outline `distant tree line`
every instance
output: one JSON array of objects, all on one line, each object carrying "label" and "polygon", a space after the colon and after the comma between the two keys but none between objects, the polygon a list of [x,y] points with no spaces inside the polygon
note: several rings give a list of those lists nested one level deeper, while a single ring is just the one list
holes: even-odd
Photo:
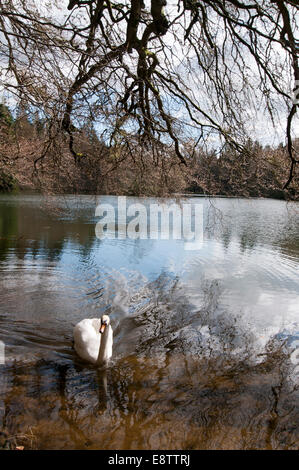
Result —
[{"label": "distant tree line", "polygon": [[[74,145],[79,149],[76,164],[69,150],[68,141],[61,133],[55,139],[49,140],[48,123],[41,118],[38,113],[34,114],[23,108],[16,108],[12,114],[6,105],[0,104],[0,191],[12,191],[18,187],[51,192],[72,193],[76,192],[106,194],[147,195],[163,195],[177,193],[194,193],[218,195],[255,197],[259,196],[297,199],[299,195],[299,180],[296,176],[287,190],[283,188],[289,160],[285,146],[281,144],[275,148],[264,146],[249,139],[241,152],[228,145],[222,149],[221,153],[198,147],[194,151],[194,142],[186,143],[182,150],[188,165],[183,167],[175,158],[159,158],[159,153],[153,156],[152,149],[147,151],[139,146],[138,137],[129,146],[121,142],[112,147],[101,141],[92,126],[84,126],[77,130]],[[48,161],[40,157],[46,146],[48,154]],[[170,151],[161,144],[160,153]],[[293,143],[298,148],[299,140]]]}]

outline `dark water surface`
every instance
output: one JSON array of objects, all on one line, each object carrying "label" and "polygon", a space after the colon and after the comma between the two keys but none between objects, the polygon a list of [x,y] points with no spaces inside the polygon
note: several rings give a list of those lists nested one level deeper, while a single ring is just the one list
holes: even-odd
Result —
[{"label": "dark water surface", "polygon": [[[0,365],[0,441],[13,437],[26,448],[65,449],[297,449],[299,440],[298,359],[299,337],[299,204],[273,200],[215,199],[193,199],[204,205],[204,243],[199,251],[186,251],[182,240],[97,239],[95,235],[95,210],[97,202],[117,203],[114,197],[67,196],[45,198],[37,195],[0,196],[0,340],[5,343],[5,364]],[[114,330],[113,361],[106,372],[82,363],[72,350],[72,328],[81,318],[98,317],[104,312],[110,314]],[[132,198],[127,201],[147,204],[154,201]]]}]

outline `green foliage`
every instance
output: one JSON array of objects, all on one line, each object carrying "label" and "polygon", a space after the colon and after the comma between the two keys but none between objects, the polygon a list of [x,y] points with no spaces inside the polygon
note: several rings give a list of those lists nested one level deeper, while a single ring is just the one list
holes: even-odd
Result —
[{"label": "green foliage", "polygon": [[14,122],[14,120],[8,107],[4,104],[0,104],[0,123],[3,123],[9,126],[12,126]]},{"label": "green foliage", "polygon": [[17,182],[13,177],[12,175],[5,173],[4,172],[0,170],[0,192],[13,192],[18,190],[18,186]]}]

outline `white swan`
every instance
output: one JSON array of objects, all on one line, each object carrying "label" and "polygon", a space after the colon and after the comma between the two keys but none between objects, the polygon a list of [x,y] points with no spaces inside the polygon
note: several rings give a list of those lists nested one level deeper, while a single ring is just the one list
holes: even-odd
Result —
[{"label": "white swan", "polygon": [[78,355],[83,359],[97,365],[107,365],[112,355],[113,335],[113,331],[110,323],[110,319],[108,315],[104,315],[99,319],[96,318],[92,319],[84,319],[75,326],[73,331],[74,341],[74,347]]}]

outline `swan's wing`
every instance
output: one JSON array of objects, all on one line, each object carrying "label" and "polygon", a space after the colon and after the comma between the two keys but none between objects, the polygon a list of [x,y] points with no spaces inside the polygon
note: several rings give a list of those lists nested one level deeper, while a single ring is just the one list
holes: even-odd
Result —
[{"label": "swan's wing", "polygon": [[79,356],[84,359],[90,362],[96,362],[98,357],[101,339],[101,336],[99,332],[100,324],[100,320],[96,319],[84,319],[77,324],[74,328],[73,335],[74,333],[74,347]]}]

